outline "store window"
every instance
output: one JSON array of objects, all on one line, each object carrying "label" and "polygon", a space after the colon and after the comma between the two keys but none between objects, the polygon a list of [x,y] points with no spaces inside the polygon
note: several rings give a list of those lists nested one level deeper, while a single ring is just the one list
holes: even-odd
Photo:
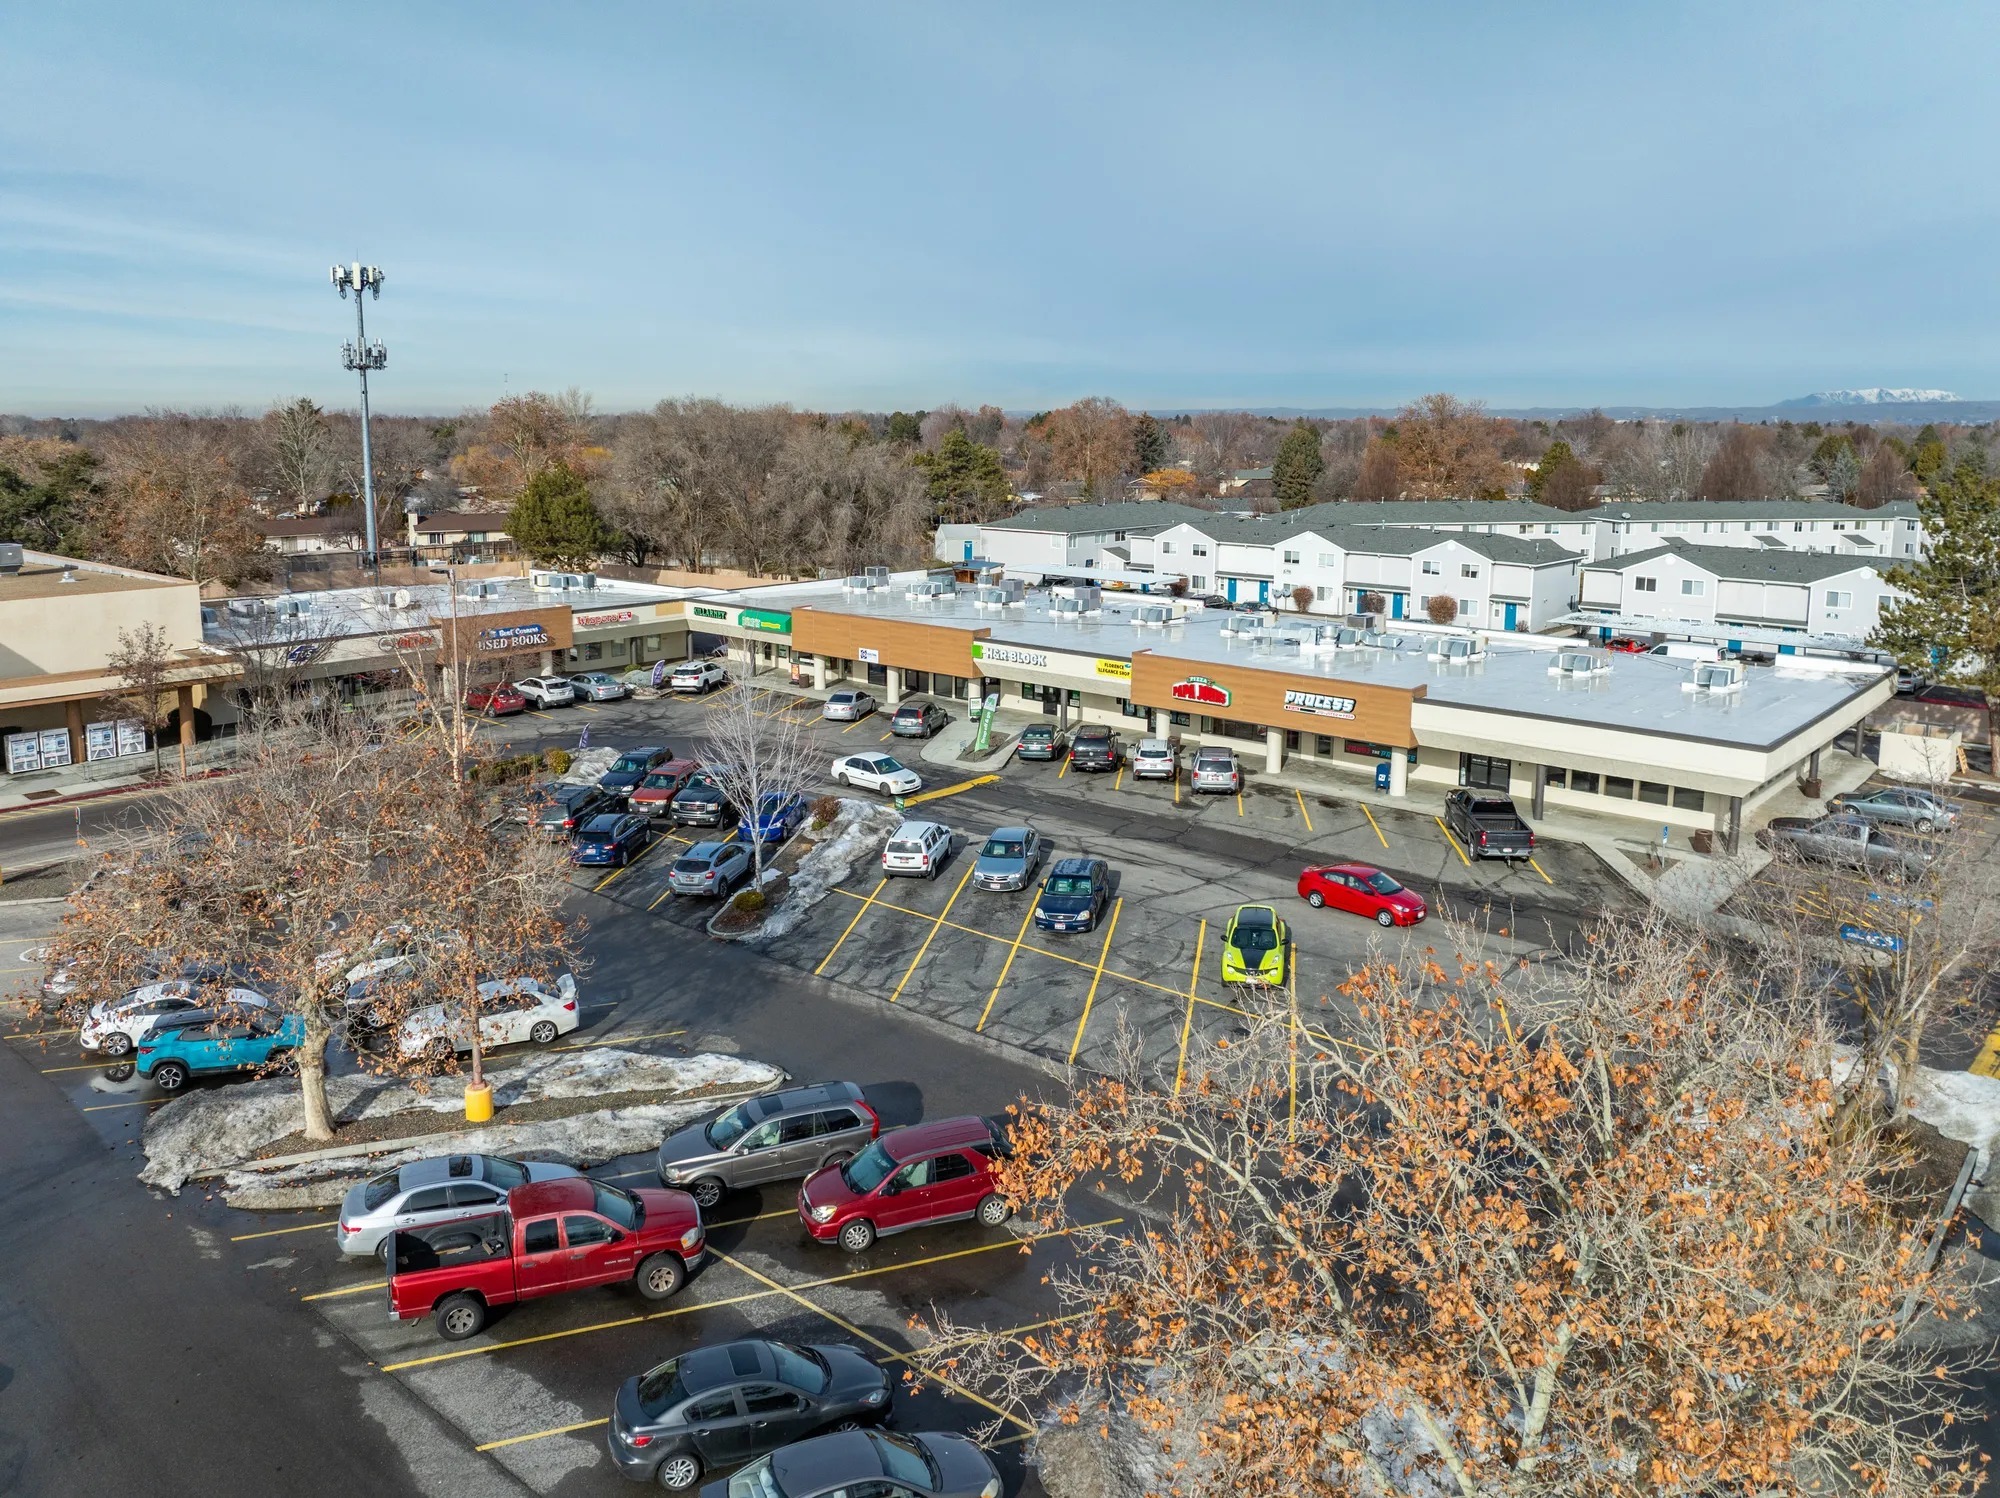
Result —
[{"label": "store window", "polygon": [[1040,687],[1036,684],[1023,682],[1019,687],[1019,695],[1023,700],[1034,701],[1039,701],[1042,695]]},{"label": "store window", "polygon": [[1608,797],[1624,800],[1632,800],[1635,784],[1632,778],[1618,776],[1605,776],[1603,794]]},{"label": "store window", "polygon": [[931,690],[929,673],[919,670],[912,669],[904,671],[904,687],[906,692],[917,694],[927,694]]},{"label": "store window", "polygon": [[1599,790],[1599,776],[1597,772],[1575,770],[1568,773],[1569,789],[1581,793],[1596,794]]},{"label": "store window", "polygon": [[597,661],[603,659],[603,645],[596,643],[591,643],[584,646],[583,658],[585,662]]},{"label": "store window", "polygon": [[866,680],[871,685],[887,685],[887,667],[878,662],[867,663]]},{"label": "store window", "polygon": [[1544,770],[1544,782],[1546,786],[1565,788],[1567,784],[1567,771],[1561,767],[1550,766]]},{"label": "store window", "polygon": [[1284,740],[1284,748],[1286,753],[1297,753],[1300,749],[1301,737],[1299,732],[1294,730],[1286,730]]},{"label": "store window", "polygon": [[1192,726],[1193,720],[1192,715],[1185,712],[1170,710],[1169,715],[1170,725],[1183,728]]},{"label": "store window", "polygon": [[1118,703],[1123,716],[1142,720],[1148,718],[1148,709],[1133,703],[1126,699],[1118,699]]},{"label": "store window", "polygon": [[1330,735],[1315,735],[1315,754],[1319,756],[1330,756],[1333,752],[1333,740]]},{"label": "store window", "polygon": [[1638,798],[1641,802],[1663,806],[1669,804],[1670,794],[1669,787],[1663,784],[1641,781],[1638,790]]},{"label": "store window", "polygon": [[1701,790],[1678,787],[1674,787],[1672,793],[1672,805],[1678,809],[1700,812],[1705,810],[1704,794]]},{"label": "store window", "polygon": [[1504,791],[1508,788],[1511,776],[1511,760],[1483,755],[1460,753],[1459,785]]}]

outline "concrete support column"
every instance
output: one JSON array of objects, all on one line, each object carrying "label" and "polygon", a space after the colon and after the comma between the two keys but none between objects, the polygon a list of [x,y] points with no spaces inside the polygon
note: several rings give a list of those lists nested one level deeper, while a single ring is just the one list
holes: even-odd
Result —
[{"label": "concrete support column", "polygon": [[828,687],[829,669],[829,661],[827,657],[815,654],[811,658],[812,683],[815,690],[824,690]]},{"label": "concrete support column", "polygon": [[1151,708],[1148,714],[1149,736],[1163,739],[1168,737],[1170,725],[1168,711],[1160,708]]},{"label": "concrete support column", "polygon": [[1725,850],[1732,855],[1739,851],[1742,820],[1743,798],[1739,796],[1731,796],[1729,800],[1727,827],[1725,838]]},{"label": "concrete support column", "polygon": [[1537,763],[1533,768],[1532,814],[1538,821],[1545,815],[1546,766]]},{"label": "concrete support column", "polygon": [[181,771],[184,777],[187,772],[187,752],[195,743],[194,702],[192,685],[180,685],[176,692],[179,728],[179,751]]},{"label": "concrete support column", "polygon": [[1400,798],[1407,796],[1409,767],[1405,749],[1395,748],[1389,761],[1390,767],[1390,781],[1389,792],[1392,797]]},{"label": "concrete support column", "polygon": [[890,708],[900,704],[903,692],[904,673],[901,667],[886,667],[886,684],[884,701]]},{"label": "concrete support column", "polygon": [[1265,769],[1266,773],[1277,773],[1282,769],[1284,756],[1284,731],[1277,728],[1266,728],[1265,743],[1266,756]]},{"label": "concrete support column", "polygon": [[72,764],[82,764],[86,762],[86,750],[83,705],[80,701],[72,701],[65,704],[66,725],[70,742]]},{"label": "concrete support column", "polygon": [[967,679],[966,694],[968,720],[974,718],[983,710],[985,693],[984,689],[985,685],[984,679],[979,676]]}]

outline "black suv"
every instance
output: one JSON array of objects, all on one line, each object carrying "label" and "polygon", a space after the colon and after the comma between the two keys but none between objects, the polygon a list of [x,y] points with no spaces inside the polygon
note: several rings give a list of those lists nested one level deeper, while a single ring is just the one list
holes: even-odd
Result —
[{"label": "black suv", "polygon": [[895,709],[890,730],[895,736],[925,738],[932,736],[950,722],[949,715],[934,702],[925,700],[905,703]]},{"label": "black suv", "polygon": [[622,798],[615,797],[597,785],[558,785],[545,788],[532,799],[527,810],[528,819],[535,830],[552,840],[568,838],[595,815],[619,809]]},{"label": "black suv", "polygon": [[672,822],[679,825],[722,826],[734,816],[734,809],[721,789],[706,773],[697,771],[674,797],[669,808]]},{"label": "black suv", "polygon": [[1100,771],[1115,770],[1122,764],[1123,756],[1121,747],[1108,726],[1088,725],[1076,729],[1069,750],[1069,764],[1080,771]]},{"label": "black suv", "polygon": [[1066,741],[1055,725],[1048,723],[1036,723],[1028,726],[1021,735],[1016,756],[1024,760],[1056,760],[1066,749]]}]

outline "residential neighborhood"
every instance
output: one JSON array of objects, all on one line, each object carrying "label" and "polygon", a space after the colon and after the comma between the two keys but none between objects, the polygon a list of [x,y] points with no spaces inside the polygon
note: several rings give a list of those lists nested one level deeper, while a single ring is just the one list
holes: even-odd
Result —
[{"label": "residential neighborhood", "polygon": [[2000,1455],[2000,386],[1978,288],[1995,196],[1985,104],[2000,17],[1921,5],[1886,25],[1796,6],[1578,11],[1120,4],[987,15],[905,7],[358,7],[337,21],[211,0],[169,12],[114,1],[10,12],[0,328],[0,1433],[0,1495],[583,1498],[642,1488],[729,1498],[1972,1498]]}]

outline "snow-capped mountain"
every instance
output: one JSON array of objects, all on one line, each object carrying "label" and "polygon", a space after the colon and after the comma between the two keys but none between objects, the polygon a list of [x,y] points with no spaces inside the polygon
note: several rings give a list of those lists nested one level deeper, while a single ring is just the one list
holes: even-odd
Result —
[{"label": "snow-capped mountain", "polygon": [[1955,393],[1937,389],[1870,387],[1859,389],[1825,391],[1780,402],[1785,407],[1855,406],[1870,405],[1943,403],[1959,401]]}]

